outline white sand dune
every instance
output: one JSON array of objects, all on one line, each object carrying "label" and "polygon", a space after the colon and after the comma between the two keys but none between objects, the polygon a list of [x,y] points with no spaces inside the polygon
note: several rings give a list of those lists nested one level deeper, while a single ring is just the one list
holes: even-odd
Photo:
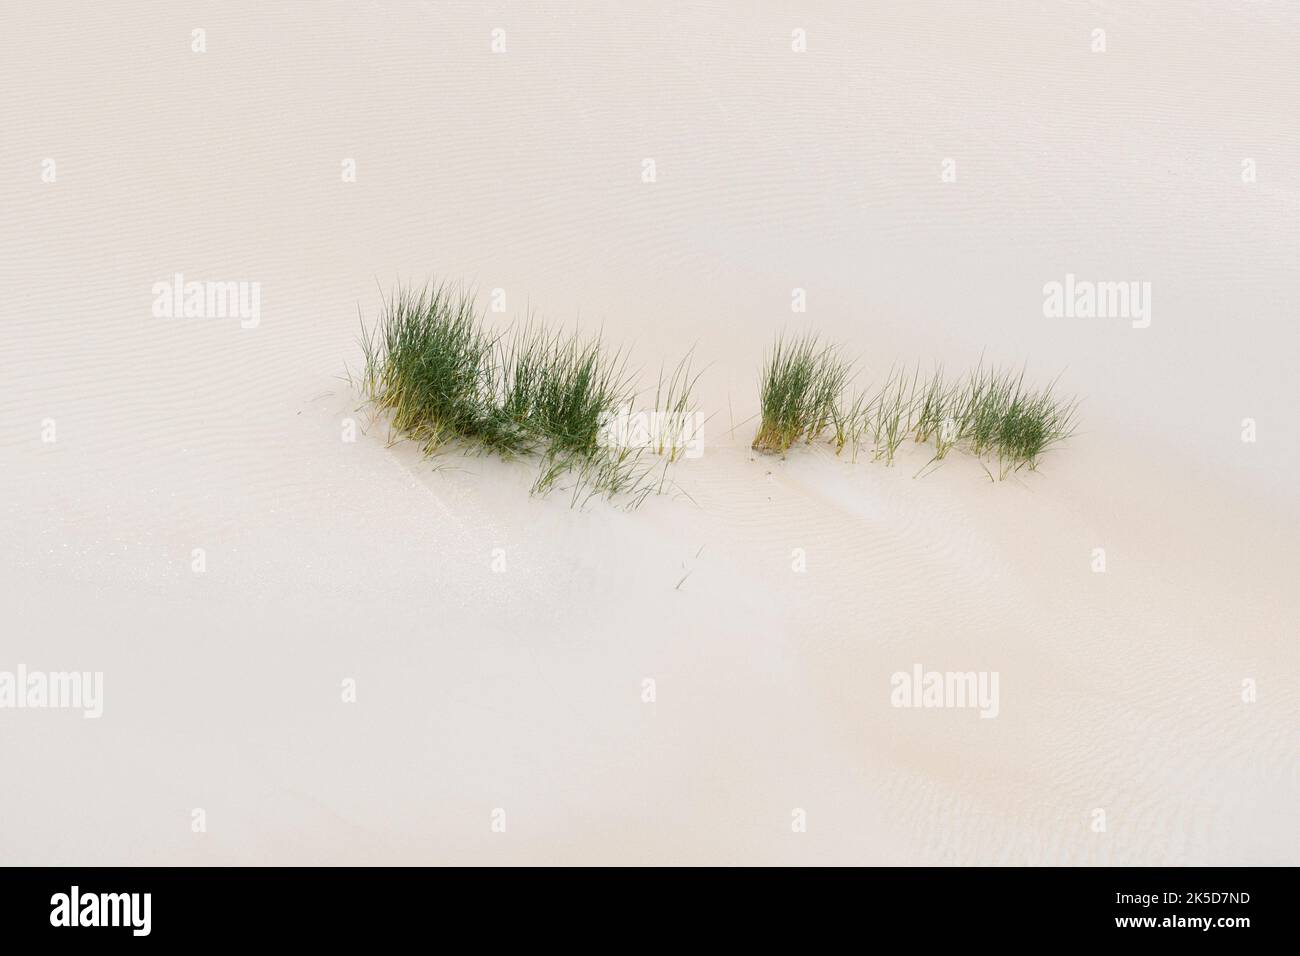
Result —
[{"label": "white sand dune", "polygon": [[[3,13],[0,406],[0,569],[6,592],[0,670],[103,671],[105,713],[0,708],[0,864],[497,863],[1300,864],[1300,692],[1296,384],[1300,17],[1278,4],[1142,4],[827,4],[799,15],[776,3],[610,14],[586,5],[486,11],[472,4],[181,7],[48,5]],[[687,496],[653,498],[637,512],[528,497],[528,466],[451,456],[438,469],[375,425],[342,442],[345,419],[368,425],[341,373],[356,356],[357,307],[373,318],[380,285],[435,275],[506,289],[510,312],[597,327],[652,371],[697,342],[708,447],[674,472]],[[1029,377],[1084,395],[1081,432],[1033,473],[995,484],[962,455],[916,480],[926,455],[911,450],[892,468],[800,447],[783,460],[750,452],[758,363],[776,330],[808,326],[846,344],[873,378],[897,361],[1029,363]],[[154,318],[151,287],[174,275],[261,283],[261,322]],[[1066,276],[1153,283],[1152,322],[1044,318],[1042,286]],[[891,707],[891,675],[914,667],[999,673],[999,713]],[[791,314],[791,289],[807,289],[808,313]],[[792,29],[807,29],[808,53],[790,52]],[[1088,49],[1093,28],[1107,30],[1105,54]],[[190,52],[191,30],[202,27],[208,52]]]}]

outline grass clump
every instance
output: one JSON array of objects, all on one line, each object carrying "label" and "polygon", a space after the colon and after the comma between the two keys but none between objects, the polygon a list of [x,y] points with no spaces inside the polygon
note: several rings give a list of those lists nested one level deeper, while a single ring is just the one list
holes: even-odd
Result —
[{"label": "grass clump", "polygon": [[387,301],[373,335],[363,334],[363,385],[367,396],[379,410],[391,412],[393,429],[420,443],[428,454],[460,435],[486,436],[490,426],[482,396],[492,374],[493,341],[481,328],[468,299],[441,286],[395,295]]},{"label": "grass clump", "polygon": [[699,438],[702,427],[694,400],[694,390],[702,371],[692,371],[693,349],[669,372],[665,366],[661,367],[655,391],[651,443],[655,454],[663,456],[671,463],[687,453],[690,446]]},{"label": "grass clump", "polygon": [[[387,414],[395,438],[417,441],[427,457],[451,447],[509,457],[537,455],[540,469],[531,491],[544,495],[571,477],[575,506],[595,496],[622,497],[634,508],[653,490],[663,490],[653,448],[612,445],[606,441],[605,424],[631,408],[636,395],[623,353],[607,349],[599,338],[552,330],[530,323],[498,334],[487,328],[470,292],[442,283],[416,289],[400,288],[383,300],[379,316],[371,330],[362,325],[362,367],[353,380],[376,414]],[[674,406],[686,407],[694,382],[687,363],[685,377],[671,379],[667,392]]]},{"label": "grass clump", "polygon": [[975,456],[996,462],[998,480],[1024,468],[1035,471],[1042,455],[1075,432],[1077,400],[1058,398],[1054,393],[1055,382],[1038,391],[1025,385],[1025,371],[985,369],[981,363],[950,399],[950,445],[965,441]]},{"label": "grass clump", "polygon": [[766,361],[760,388],[760,426],[751,446],[757,450],[785,453],[801,436],[810,442],[821,434],[828,425],[835,424],[837,436],[847,423],[838,421],[837,402],[851,375],[851,364],[840,359],[834,346],[819,344],[817,336],[807,334],[787,341],[779,337]]},{"label": "grass clump", "polygon": [[499,339],[488,401],[491,416],[498,418],[506,436],[519,439],[519,447],[505,446],[507,451],[544,449],[563,455],[590,455],[596,451],[604,417],[631,399],[624,359],[617,353],[606,353],[598,339],[582,340],[575,334],[566,334],[529,326],[517,334]]},{"label": "grass clump", "polygon": [[923,378],[919,369],[892,368],[881,384],[848,397],[845,390],[852,377],[851,364],[838,357],[836,348],[819,346],[816,337],[806,334],[789,342],[779,337],[764,366],[760,384],[760,424],[752,448],[762,451],[784,453],[801,436],[811,443],[828,423],[834,426],[830,441],[838,456],[847,447],[855,462],[860,449],[868,447],[872,460],[892,465],[906,438],[934,449],[918,476],[938,466],[953,448],[962,448],[981,461],[990,477],[1001,480],[1022,469],[1036,470],[1043,454],[1069,437],[1076,428],[1077,401],[1056,396],[1053,383],[1039,390],[1026,384],[1025,373],[979,366],[963,378],[949,380],[941,366]]}]

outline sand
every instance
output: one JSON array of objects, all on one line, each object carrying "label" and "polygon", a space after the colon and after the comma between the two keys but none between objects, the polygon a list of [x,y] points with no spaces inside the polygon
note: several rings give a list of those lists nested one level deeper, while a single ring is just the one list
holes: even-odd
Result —
[{"label": "sand", "polygon": [[[3,14],[0,344],[0,569],[6,595],[0,670],[103,673],[103,716],[41,707],[0,709],[0,864],[472,863],[903,864],[1300,864],[1300,652],[1297,648],[1296,249],[1300,249],[1299,16],[1279,4],[1142,4],[825,4],[797,13],[770,3],[644,11],[433,4],[40,6]],[[529,467],[451,456],[438,469],[367,421],[342,373],[383,286],[437,275],[506,291],[507,312],[601,330],[651,372],[696,342],[707,427],[705,455],[675,470],[684,495],[655,498],[635,513],[528,496]],[[775,331],[807,327],[845,343],[870,379],[896,362],[1011,363],[1084,397],[1081,432],[1034,473],[993,484],[969,457],[914,480],[925,454],[912,450],[892,468],[802,448],[782,460],[751,453],[757,366]],[[1151,283],[1150,322],[1043,315],[1044,285],[1067,279]],[[259,283],[259,319],[156,317],[153,287],[178,273],[197,281]],[[998,711],[892,706],[892,676],[922,671],[998,673]]]}]

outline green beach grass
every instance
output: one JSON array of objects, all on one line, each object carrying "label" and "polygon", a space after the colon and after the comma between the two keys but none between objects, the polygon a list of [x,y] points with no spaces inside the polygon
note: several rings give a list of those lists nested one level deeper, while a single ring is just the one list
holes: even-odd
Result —
[{"label": "green beach grass", "polygon": [[[605,422],[633,408],[638,393],[624,355],[607,347],[598,336],[551,330],[531,322],[499,332],[488,328],[472,294],[457,285],[441,284],[414,288],[400,287],[385,298],[373,327],[361,329],[362,366],[351,378],[375,413],[386,415],[395,437],[416,442],[427,457],[452,447],[506,458],[535,457],[540,467],[531,491],[543,495],[562,485],[570,490],[576,507],[596,496],[621,499],[629,507],[639,506],[650,493],[666,489],[666,468],[682,450],[671,441],[643,447],[619,447],[602,440]],[[667,378],[662,372],[655,400],[682,414],[693,407],[692,390],[699,375],[691,375],[689,354]]]},{"label": "green beach grass", "polygon": [[835,346],[821,344],[815,334],[806,334],[789,340],[778,338],[768,356],[760,386],[760,426],[751,446],[755,449],[784,454],[801,437],[810,442],[822,434],[828,425],[835,424],[839,430],[837,402],[851,375],[852,364],[841,359]]},{"label": "green beach grass", "polygon": [[990,478],[1002,480],[1023,469],[1036,470],[1044,454],[1068,438],[1076,429],[1077,400],[1056,395],[1054,382],[1038,389],[1026,383],[1024,372],[978,366],[964,377],[948,380],[941,366],[923,377],[919,366],[909,372],[905,367],[892,368],[881,383],[873,388],[848,394],[853,378],[853,363],[841,357],[838,346],[820,344],[816,335],[807,333],[791,338],[779,336],[765,359],[759,382],[760,421],[752,446],[755,450],[784,455],[801,437],[809,444],[831,427],[830,442],[838,456],[847,448],[854,462],[863,449],[870,451],[871,459],[891,466],[907,438],[933,448],[932,458],[916,473],[921,476],[936,467],[954,447],[965,450],[981,461]]},{"label": "green beach grass", "polygon": [[[608,347],[599,336],[552,329],[530,321],[501,330],[490,328],[470,291],[445,284],[398,288],[384,298],[376,321],[361,333],[362,365],[350,378],[377,416],[385,416],[396,439],[414,441],[428,458],[449,449],[536,460],[539,469],[530,491],[541,496],[564,487],[576,508],[596,497],[616,499],[631,509],[674,485],[667,479],[667,468],[701,443],[694,392],[702,372],[692,368],[693,350],[672,367],[661,365],[650,410],[633,413],[639,393],[624,352]],[[807,333],[777,338],[763,363],[759,386],[760,421],[751,448],[784,457],[796,443],[823,440],[855,461],[861,453],[892,466],[907,439],[933,450],[917,476],[935,469],[955,447],[979,459],[990,479],[1001,480],[1024,469],[1035,471],[1043,455],[1075,432],[1078,402],[1057,396],[1054,382],[1038,389],[1027,383],[1025,373],[979,365],[963,377],[949,378],[941,366],[923,376],[921,368],[893,367],[876,386],[854,391],[855,363],[843,357],[841,347]],[[636,420],[640,438],[628,439],[628,420]],[[616,439],[609,423],[622,423]]]}]

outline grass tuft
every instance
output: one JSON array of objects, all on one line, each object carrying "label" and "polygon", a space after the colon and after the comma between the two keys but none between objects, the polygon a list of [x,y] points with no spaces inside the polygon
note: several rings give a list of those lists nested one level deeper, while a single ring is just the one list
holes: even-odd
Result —
[{"label": "grass tuft", "polygon": [[990,476],[1001,480],[1022,469],[1035,470],[1044,454],[1075,432],[1078,401],[1057,397],[1054,382],[1039,390],[1026,385],[1025,373],[986,367],[981,363],[963,379],[948,380],[941,366],[923,378],[919,369],[892,368],[881,385],[847,397],[846,388],[852,377],[852,364],[839,357],[835,346],[820,346],[815,335],[807,334],[788,341],[780,336],[766,360],[760,381],[760,423],[752,448],[784,455],[799,437],[813,442],[829,424],[834,427],[830,441],[838,456],[847,446],[855,462],[861,448],[869,445],[872,459],[891,466],[906,437],[933,447],[932,457],[916,474],[922,475],[940,464],[953,448],[960,448],[982,460]]},{"label": "grass tuft", "polygon": [[654,426],[652,442],[655,453],[667,457],[670,464],[684,454],[702,426],[694,399],[694,390],[702,371],[692,371],[694,352],[692,348],[670,372],[662,365],[655,391],[653,412]]},{"label": "grass tuft", "polygon": [[[609,447],[601,431],[610,418],[630,408],[636,396],[623,354],[607,349],[599,338],[548,329],[530,322],[501,334],[488,330],[471,294],[459,286],[443,284],[399,289],[385,298],[373,328],[361,327],[362,369],[351,377],[376,413],[386,414],[396,438],[414,440],[429,457],[451,446],[510,458],[537,455],[540,469],[531,491],[543,495],[572,478],[573,503],[578,507],[595,496],[626,498],[631,508],[640,505],[651,491],[663,490],[665,479],[659,475],[656,451],[675,461],[677,449]],[[667,382],[665,398],[671,407],[684,410],[692,400],[689,356]]]},{"label": "grass tuft", "polygon": [[834,346],[820,344],[816,335],[806,334],[787,341],[779,336],[766,360],[760,386],[760,426],[752,444],[753,449],[780,453],[783,457],[791,446],[801,437],[810,442],[836,421],[840,394],[851,377],[852,363],[840,359]]}]

